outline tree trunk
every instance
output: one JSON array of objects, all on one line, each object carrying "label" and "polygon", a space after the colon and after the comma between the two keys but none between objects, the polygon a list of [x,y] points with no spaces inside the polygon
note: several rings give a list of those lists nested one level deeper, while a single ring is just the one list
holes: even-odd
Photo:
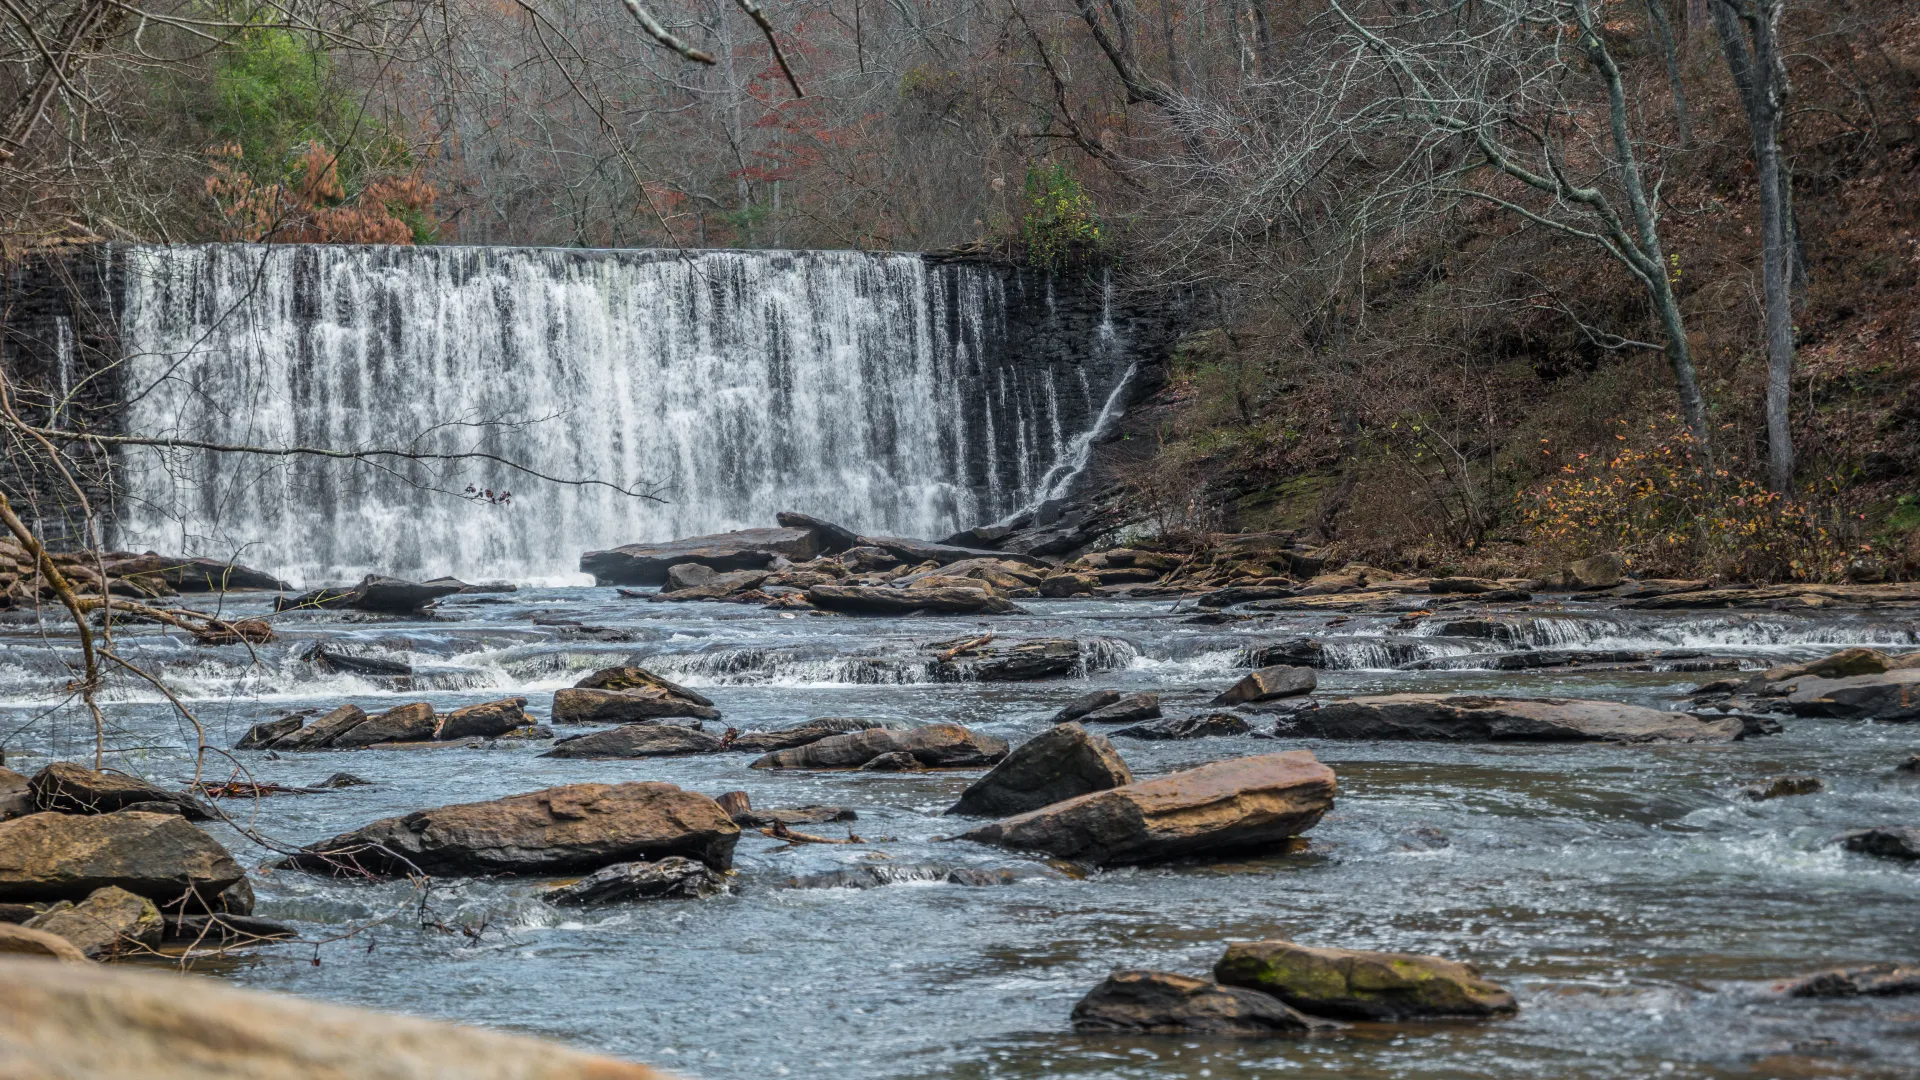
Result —
[{"label": "tree trunk", "polygon": [[1651,19],[1656,40],[1663,54],[1674,107],[1679,146],[1684,150],[1692,143],[1688,105],[1676,41],[1666,7],[1666,0],[1645,0]]}]

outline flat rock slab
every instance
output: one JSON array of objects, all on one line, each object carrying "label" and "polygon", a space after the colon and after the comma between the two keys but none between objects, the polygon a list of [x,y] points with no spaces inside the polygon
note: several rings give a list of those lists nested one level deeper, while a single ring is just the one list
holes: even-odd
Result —
[{"label": "flat rock slab", "polygon": [[1317,676],[1311,667],[1275,665],[1255,669],[1208,703],[1214,706],[1229,706],[1308,694],[1317,687]]},{"label": "flat rock slab", "polygon": [[1220,983],[1261,991],[1311,1014],[1359,1020],[1393,1020],[1454,1016],[1482,1017],[1512,1014],[1518,1008],[1512,993],[1484,979],[1473,966],[1435,956],[1302,946],[1285,940],[1232,943],[1213,971]]},{"label": "flat rock slab", "polygon": [[823,717],[810,720],[786,728],[767,731],[750,731],[738,735],[726,748],[731,750],[766,753],[803,746],[832,736],[892,726],[883,721],[860,718]]},{"label": "flat rock slab", "polygon": [[49,963],[41,959],[3,959],[0,967],[0,1056],[12,1077],[86,1077],[95,1080],[207,1080],[216,1076],[305,1080],[449,1077],[483,1080],[666,1080],[654,1070],[531,1038],[234,987],[216,980],[116,966]]},{"label": "flat rock slab", "polygon": [[556,723],[629,723],[668,717],[688,717],[704,720],[720,719],[719,710],[657,687],[644,686],[619,690],[568,688],[555,691],[550,718]]},{"label": "flat rock slab", "polygon": [[1334,774],[1308,751],[1292,751],[1217,762],[1165,776],[1079,797],[998,821],[968,833],[962,838],[1102,865],[1147,863],[1221,852],[1272,849],[1311,828],[1332,807],[1336,786]]},{"label": "flat rock slab", "polygon": [[952,724],[934,724],[902,731],[875,729],[832,736],[794,748],[772,752],[751,763],[753,769],[856,769],[885,754],[906,753],[924,767],[944,768],[983,767],[1005,758],[1009,747],[1004,740]]},{"label": "flat rock slab", "polygon": [[882,615],[904,615],[918,612],[928,614],[990,614],[1011,613],[1020,610],[1008,599],[982,588],[945,587],[898,589],[889,586],[831,585],[814,585],[805,590],[807,599],[817,609],[844,613]]},{"label": "flat rock slab", "polygon": [[683,563],[697,563],[717,572],[765,569],[778,556],[794,562],[808,561],[821,554],[819,534],[812,528],[758,528],[682,539],[660,544],[632,544],[604,551],[587,552],[580,557],[579,570],[594,576],[596,585],[658,586],[665,584],[670,567]]},{"label": "flat rock slab", "polygon": [[1076,1004],[1070,1017],[1075,1031],[1088,1033],[1195,1035],[1247,1037],[1303,1036],[1339,1029],[1338,1023],[1304,1015],[1268,994],[1167,972],[1124,970],[1114,972]]},{"label": "flat rock slab", "polygon": [[697,729],[674,725],[641,722],[627,724],[608,730],[562,739],[550,751],[540,756],[549,758],[642,758],[719,752],[723,747],[721,738]]},{"label": "flat rock slab", "polygon": [[1056,726],[1015,748],[991,770],[968,787],[946,814],[981,817],[998,817],[1022,813],[1075,797],[1132,783],[1134,779],[1126,764],[1105,737],[1089,733],[1080,724],[1069,722]]},{"label": "flat rock slab", "polygon": [[177,814],[126,811],[103,815],[40,813],[0,823],[0,902],[81,901],[96,890],[114,885],[166,907],[191,892],[205,905],[215,905],[221,893],[244,879],[244,871],[218,841]]},{"label": "flat rock slab", "polygon": [[1394,694],[1330,701],[1315,710],[1303,710],[1279,722],[1276,732],[1296,736],[1342,739],[1452,741],[1603,741],[1627,743],[1724,743],[1743,739],[1747,725],[1738,717],[1699,718],[1692,715],[1604,701],[1548,698],[1495,698],[1472,695]]},{"label": "flat rock slab", "polygon": [[296,867],[341,875],[396,876],[415,868],[430,874],[557,874],[592,871],[616,862],[649,861],[676,855],[698,859],[716,870],[728,869],[740,829],[713,799],[664,782],[632,782],[617,784],[578,784],[561,786],[487,802],[453,805],[381,820],[311,847],[288,860]]},{"label": "flat rock slab", "polygon": [[1902,722],[1920,720],[1920,668],[1902,668],[1881,673],[1835,678],[1807,677],[1797,681],[1786,703],[1789,710],[1798,716],[1881,720]]},{"label": "flat rock slab", "polygon": [[929,561],[945,566],[962,561],[978,559],[1012,562],[1034,567],[1047,567],[1046,563],[1037,557],[1019,552],[962,547],[909,538],[890,536],[857,537],[857,546],[880,548],[907,565],[917,565]]}]

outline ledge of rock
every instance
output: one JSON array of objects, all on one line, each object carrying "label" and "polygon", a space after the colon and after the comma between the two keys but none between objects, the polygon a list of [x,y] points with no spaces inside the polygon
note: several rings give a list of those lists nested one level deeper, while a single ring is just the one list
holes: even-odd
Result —
[{"label": "ledge of rock", "polygon": [[1115,972],[1077,1003],[1070,1016],[1075,1030],[1082,1033],[1177,1034],[1248,1037],[1302,1036],[1339,1029],[1343,1025],[1302,1014],[1268,994],[1167,972],[1124,970]]},{"label": "ledge of rock", "polygon": [[1231,687],[1217,696],[1209,704],[1215,706],[1230,706],[1309,694],[1317,687],[1317,678],[1313,668],[1275,665],[1258,668],[1242,678]]},{"label": "ledge of rock", "polygon": [[617,728],[560,739],[550,751],[539,756],[547,758],[636,758],[711,753],[724,749],[722,740],[697,728],[647,722],[623,724]]},{"label": "ledge of rock", "polygon": [[888,728],[899,726],[884,721],[861,718],[823,717],[811,719],[782,729],[743,732],[725,748],[738,751],[766,753],[803,746],[833,736],[875,729]]},{"label": "ledge of rock", "polygon": [[704,720],[717,720],[721,716],[717,709],[655,686],[641,686],[630,689],[614,690],[572,688],[555,691],[550,717],[554,723],[629,723],[662,718],[687,717]]},{"label": "ledge of rock", "polygon": [[1101,865],[1148,863],[1196,855],[1277,848],[1312,827],[1332,807],[1336,786],[1334,773],[1305,750],[1217,762],[1154,779],[1085,795],[1002,820],[967,833],[962,839],[1045,852],[1054,856]]},{"label": "ledge of rock", "polygon": [[676,565],[693,562],[719,573],[766,569],[777,557],[800,563],[823,554],[821,534],[813,528],[753,528],[653,544],[634,544],[603,551],[587,552],[580,557],[579,570],[594,576],[596,585],[658,586],[666,583],[669,570]]},{"label": "ledge of rock", "polygon": [[[813,585],[806,590],[806,598],[815,608],[851,614],[903,615],[919,612],[929,614],[992,614],[1013,613],[1020,610],[1012,601],[991,591],[988,585],[970,579],[924,578],[912,588],[859,585]],[[965,583],[950,585],[928,585],[933,581]]]},{"label": "ledge of rock", "polygon": [[1283,939],[1231,944],[1213,972],[1221,983],[1269,993],[1295,1008],[1318,1015],[1361,1020],[1387,1020],[1450,1016],[1488,1016],[1512,1014],[1518,1008],[1512,993],[1482,978],[1474,967],[1435,956],[1302,946]]},{"label": "ledge of rock", "polygon": [[419,1078],[460,1076],[472,1080],[666,1080],[654,1070],[531,1038],[237,988],[209,978],[165,972],[8,958],[0,962],[0,1050],[11,1076],[86,1077],[101,1080],[204,1080],[209,1077],[271,1077],[277,1080],[336,1080],[341,1077]]},{"label": "ledge of rock", "polygon": [[208,910],[220,910],[222,893],[244,880],[244,871],[217,840],[175,813],[120,812],[100,815],[77,815],[53,812],[39,813],[0,823],[0,902],[81,901],[98,889],[114,886],[144,897],[166,909],[191,893]]},{"label": "ledge of rock", "polygon": [[991,770],[968,787],[946,814],[992,818],[1022,813],[1075,797],[1132,783],[1134,776],[1106,738],[1089,733],[1081,725],[1070,722],[1056,726],[1015,748]]},{"label": "ledge of rock", "polygon": [[1607,741],[1629,743],[1725,743],[1744,738],[1747,727],[1740,717],[1699,718],[1693,715],[1605,701],[1547,698],[1498,698],[1470,695],[1392,694],[1331,701],[1314,710],[1303,710],[1279,722],[1276,732],[1295,736],[1369,740],[1545,741]]},{"label": "ledge of rock", "polygon": [[755,769],[853,769],[886,755],[904,752],[925,768],[966,768],[993,765],[1008,754],[1008,745],[1003,739],[974,732],[957,724],[934,724],[902,731],[874,729],[827,737],[804,745],[767,754],[751,763]]},{"label": "ledge of rock", "polygon": [[1802,998],[1827,998],[1861,996],[1890,996],[1920,993],[1920,965],[1887,963],[1877,963],[1821,972],[1794,981],[1785,988],[1786,996]]},{"label": "ledge of rock", "polygon": [[401,875],[413,868],[432,874],[554,874],[592,871],[616,862],[655,860],[674,855],[697,859],[718,870],[728,869],[740,829],[713,799],[666,783],[631,782],[616,784],[579,784],[560,786],[488,802],[451,805],[386,819],[312,846],[287,860],[294,867],[337,874]]}]

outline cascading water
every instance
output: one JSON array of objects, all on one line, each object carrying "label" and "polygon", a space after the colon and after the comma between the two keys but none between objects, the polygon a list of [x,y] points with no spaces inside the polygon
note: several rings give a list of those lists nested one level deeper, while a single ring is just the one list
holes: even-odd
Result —
[{"label": "cascading water", "polygon": [[[553,478],[599,481],[585,486],[543,481],[493,462],[386,459],[368,467],[312,458],[261,459],[188,450],[127,452],[122,459],[121,547],[227,556],[307,584],[351,580],[365,573],[566,582],[584,550],[769,524],[780,509],[803,510],[865,531],[934,537],[1015,511],[1084,462],[1086,437],[1109,418],[1133,366],[1107,319],[1054,318],[1052,299],[1010,296],[1024,281],[985,264],[935,263],[913,254],[216,245],[126,250],[119,333],[128,359],[126,428],[144,435],[229,445],[489,453]],[[1010,308],[1039,309],[1051,324],[1037,329],[1008,317]]]}]

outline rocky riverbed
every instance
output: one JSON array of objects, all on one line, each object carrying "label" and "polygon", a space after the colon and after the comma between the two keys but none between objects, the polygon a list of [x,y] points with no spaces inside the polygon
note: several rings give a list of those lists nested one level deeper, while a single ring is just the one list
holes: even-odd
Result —
[{"label": "rocky riverbed", "polygon": [[[1169,595],[1018,596],[1018,613],[876,617],[710,599],[657,603],[653,585],[447,594],[412,615],[327,607],[277,614],[269,643],[212,645],[157,627],[122,627],[118,648],[175,687],[218,748],[205,777],[305,789],[252,800],[201,793],[241,826],[290,845],[316,844],[388,818],[570,785],[661,782],[708,795],[745,791],[753,810],[719,867],[711,846],[674,850],[657,871],[566,887],[582,873],[437,877],[425,898],[404,876],[362,880],[284,867],[230,823],[201,822],[250,872],[255,914],[302,934],[200,962],[233,982],[543,1035],[694,1076],[1907,1076],[1916,1033],[1912,999],[1873,993],[1796,998],[1791,980],[1833,967],[1915,961],[1917,876],[1895,835],[1835,842],[1855,830],[1920,825],[1920,727],[1864,717],[1901,708],[1905,671],[1789,670],[1854,646],[1895,662],[1920,650],[1920,615],[1895,596],[1648,610],[1629,583],[1573,595],[1543,587],[1465,592],[1304,586],[1301,566],[1283,596],[1212,597],[1217,581]],[[1110,744],[1138,784],[1219,762],[1307,751],[1338,778],[1333,806],[1293,844],[1105,868],[958,837],[984,822],[947,815],[1001,743],[1017,749],[1094,691],[1075,721]],[[1308,1038],[1254,1039],[1075,1031],[1075,1005],[1119,970],[1205,977],[1235,941],[1432,955],[1467,963],[1516,999],[1518,1011],[1478,1020],[1361,1019]],[[14,611],[0,656],[7,766],[31,777],[52,761],[91,759],[92,724],[61,692],[69,646]],[[833,769],[752,767],[791,740],[772,731],[826,716],[822,731],[965,727],[966,768]],[[109,763],[181,792],[192,777],[193,732],[158,695],[121,683],[110,706]],[[618,731],[606,694],[648,697],[639,719],[713,737],[669,756],[550,756],[568,735]],[[350,706],[385,724],[356,749],[233,748],[258,724],[310,710],[276,740]],[[661,712],[675,692],[595,673],[637,666],[704,701]],[[225,618],[267,616],[273,596],[227,595]],[[876,738],[910,758],[934,736]],[[1268,675],[1233,693],[1257,665],[1309,670]],[[1515,705],[1510,697],[1633,707]],[[342,771],[371,783],[324,786]]]}]

